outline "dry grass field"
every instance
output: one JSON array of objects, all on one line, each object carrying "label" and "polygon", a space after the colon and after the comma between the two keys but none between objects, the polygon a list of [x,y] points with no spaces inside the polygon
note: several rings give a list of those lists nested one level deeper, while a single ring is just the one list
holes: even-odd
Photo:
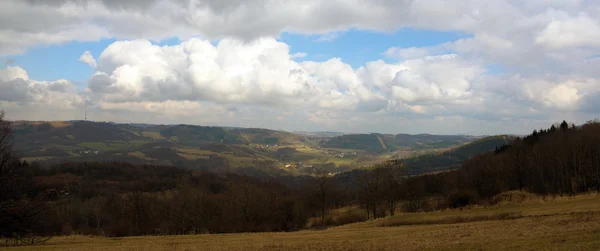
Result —
[{"label": "dry grass field", "polygon": [[530,200],[522,204],[508,203],[491,207],[474,207],[461,210],[450,210],[426,213],[407,213],[371,221],[335,227],[324,230],[311,230],[289,233],[269,233],[169,236],[158,236],[115,238],[80,236],[55,237],[43,245],[5,248],[7,250],[84,250],[88,251],[101,250],[253,250],[600,250],[600,195],[582,195],[571,198],[565,197]]}]

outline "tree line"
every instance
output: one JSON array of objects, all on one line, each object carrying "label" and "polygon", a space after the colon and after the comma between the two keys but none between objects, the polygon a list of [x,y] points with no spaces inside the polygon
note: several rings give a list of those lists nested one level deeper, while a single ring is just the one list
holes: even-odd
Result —
[{"label": "tree line", "polygon": [[83,163],[65,163],[46,169],[34,164],[27,166],[28,174],[36,180],[37,190],[46,200],[49,207],[48,216],[42,223],[45,235],[94,234],[110,236],[190,234],[203,233],[257,232],[274,231],[293,231],[303,227],[311,209],[299,192],[290,189],[276,182],[231,174],[216,174],[163,166],[136,165],[120,162],[87,162]]}]

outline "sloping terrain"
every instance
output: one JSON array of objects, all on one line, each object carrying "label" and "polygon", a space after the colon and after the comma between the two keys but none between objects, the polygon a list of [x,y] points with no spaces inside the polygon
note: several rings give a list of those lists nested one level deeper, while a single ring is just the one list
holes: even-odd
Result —
[{"label": "sloping terrain", "polygon": [[206,127],[186,125],[176,125],[164,129],[160,131],[160,134],[165,137],[175,137],[178,143],[188,145],[196,145],[210,143],[239,144],[248,143],[240,134],[235,131],[229,131],[223,128],[217,127]]},{"label": "sloping terrain", "polygon": [[423,149],[428,149],[445,148],[462,144],[473,140],[473,137],[469,136],[449,135],[440,135],[420,134],[416,135],[402,134],[393,135],[372,133],[373,134],[357,134],[343,135],[330,138],[321,143],[321,147],[325,148],[342,149],[349,149],[362,150],[374,153],[382,153],[394,151],[398,149],[405,148],[422,150]]},{"label": "sloping terrain", "polygon": [[403,160],[405,167],[409,174],[418,174],[441,171],[448,170],[460,167],[460,165],[474,156],[483,153],[495,150],[497,148],[509,143],[515,138],[503,135],[498,136],[491,136],[468,143],[461,146],[441,153],[427,154],[422,155],[409,158]]},{"label": "sloping terrain", "polygon": [[21,122],[15,123],[13,131],[15,138],[15,144],[14,149],[28,156],[35,155],[35,152],[63,152],[63,155],[72,150],[87,148],[79,144],[86,142],[92,143],[93,142],[129,142],[143,139],[144,138],[127,130],[123,130],[114,124],[106,123],[81,121],[69,122]]},{"label": "sloping terrain", "polygon": [[442,135],[420,134],[415,135],[405,134],[396,134],[393,140],[395,145],[399,147],[409,147],[423,149],[440,148],[444,148],[453,146],[468,142],[473,140],[473,137],[469,136],[455,135]]},{"label": "sloping terrain", "polygon": [[347,149],[364,150],[368,152],[379,153],[386,152],[389,150],[384,148],[384,144],[380,144],[380,134],[354,134],[338,136],[331,138],[320,145],[324,148],[343,149]]},{"label": "sloping terrain", "polygon": [[293,145],[300,144],[302,140],[301,136],[291,133],[287,132],[256,128],[238,128],[231,131],[238,133],[250,143],[256,144],[273,145]]}]

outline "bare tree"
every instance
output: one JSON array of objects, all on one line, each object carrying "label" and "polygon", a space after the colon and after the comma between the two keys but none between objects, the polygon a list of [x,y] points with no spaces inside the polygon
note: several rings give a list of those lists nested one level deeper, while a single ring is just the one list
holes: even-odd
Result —
[{"label": "bare tree", "polygon": [[372,214],[374,219],[375,219],[381,216],[379,209],[381,205],[384,201],[385,191],[385,173],[383,168],[379,165],[375,165],[367,168],[359,178],[358,182],[359,184],[359,195],[361,203],[365,208],[367,212],[367,215]]},{"label": "bare tree", "polygon": [[326,212],[328,208],[328,201],[330,194],[330,187],[331,179],[328,174],[324,173],[326,174],[320,174],[315,177],[316,186],[317,188],[317,203],[320,210],[321,216],[321,224],[324,224],[325,220]]},{"label": "bare tree", "polygon": [[90,200],[91,212],[95,220],[95,227],[99,232],[103,232],[101,230],[101,225],[103,218],[104,214],[103,210],[107,200],[105,197],[101,196],[96,196]]},{"label": "bare tree", "polygon": [[265,193],[258,184],[251,183],[247,178],[243,181],[233,186],[231,190],[233,199],[236,206],[241,214],[245,229],[250,229],[255,227],[260,223],[261,215],[267,213],[266,208],[268,205],[266,204]]},{"label": "bare tree", "polygon": [[383,163],[380,167],[383,173],[384,177],[384,188],[385,194],[383,199],[385,200],[386,206],[391,216],[395,215],[396,208],[400,199],[401,195],[401,182],[403,181],[405,173],[403,167],[403,163],[398,160],[391,160]]},{"label": "bare tree", "polygon": [[126,200],[125,206],[126,206],[131,222],[130,228],[131,226],[130,232],[134,235],[140,235],[147,234],[151,233],[152,229],[153,218],[151,214],[153,212],[152,207],[153,204],[149,195],[143,193],[143,192],[136,191],[131,193],[130,193],[125,196]]},{"label": "bare tree", "polygon": [[11,239],[17,244],[33,244],[43,239],[35,237],[39,230],[39,223],[43,215],[47,210],[45,202],[38,197],[27,196],[33,188],[31,180],[22,173],[23,166],[20,162],[19,158],[12,149],[12,127],[11,122],[5,120],[5,115],[3,111],[0,111],[0,237]]}]

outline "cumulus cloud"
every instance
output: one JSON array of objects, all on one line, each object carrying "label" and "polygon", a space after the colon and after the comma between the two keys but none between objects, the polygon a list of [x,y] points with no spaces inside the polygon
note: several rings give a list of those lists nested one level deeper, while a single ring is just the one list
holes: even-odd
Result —
[{"label": "cumulus cloud", "polygon": [[294,61],[287,45],[274,39],[261,39],[248,44],[238,40],[224,39],[215,45],[200,39],[191,39],[175,46],[157,46],[146,40],[118,41],[107,47],[98,58],[97,71],[89,80],[88,89],[91,95],[106,103],[191,101],[292,108],[297,109],[319,109],[339,111],[407,113],[447,115],[455,115],[457,111],[466,116],[476,116],[480,113],[494,114],[494,106],[486,110],[469,109],[470,106],[498,105],[489,101],[494,94],[487,90],[484,67],[454,54],[447,54],[408,60],[393,64],[377,61],[369,62],[356,70],[337,57],[323,62],[307,61],[300,63]]},{"label": "cumulus cloud", "polygon": [[[249,1],[143,0],[124,1],[102,0],[5,0],[0,9],[0,55],[19,54],[34,46],[111,38],[117,39],[95,58],[88,50],[78,59],[95,69],[84,91],[79,91],[67,80],[47,81],[29,79],[24,69],[8,66],[0,71],[0,102],[6,107],[44,105],[50,109],[73,109],[82,104],[91,104],[104,119],[142,119],[160,113],[165,121],[189,120],[198,123],[220,122],[250,126],[263,125],[255,119],[264,117],[292,128],[299,120],[328,129],[347,127],[351,130],[370,127],[375,131],[390,131],[384,127],[408,125],[409,121],[426,130],[434,122],[463,127],[473,124],[494,128],[518,119],[522,126],[531,126],[526,120],[551,120],[565,114],[584,117],[597,111],[600,83],[597,68],[600,52],[600,1],[497,0],[489,1],[413,0],[397,1],[253,0]],[[288,45],[274,38],[283,32],[319,35],[317,40],[332,41],[349,29],[391,32],[404,27],[459,32],[465,35],[461,39],[423,47],[393,47],[379,53],[387,59],[367,62],[356,69],[339,58],[330,58],[319,62],[302,60],[308,55],[303,52],[291,54]],[[158,46],[156,41],[177,36],[183,42],[170,46]],[[489,75],[489,65],[502,65],[507,71]]]},{"label": "cumulus cloud", "polygon": [[95,92],[104,93],[103,99],[113,102],[138,101],[193,100],[205,100],[218,103],[271,104],[291,105],[311,102],[317,97],[326,95],[327,90],[319,86],[315,80],[304,73],[299,63],[292,61],[287,44],[271,39],[258,40],[248,44],[235,40],[223,39],[215,47],[207,40],[191,39],[178,45],[159,47],[146,40],[122,41],[116,42],[107,47],[98,58],[98,72],[90,79],[89,88]]},{"label": "cumulus cloud", "polygon": [[477,103],[471,85],[481,77],[484,71],[481,67],[468,62],[453,54],[409,60],[396,64],[387,64],[381,61],[372,62],[356,70],[349,65],[336,58],[321,62],[307,61],[300,63],[293,61],[286,44],[272,39],[263,39],[248,43],[226,39],[222,40],[215,46],[205,40],[191,39],[174,46],[158,46],[144,40],[114,42],[102,52],[98,60],[98,70],[89,81],[89,90],[100,95],[107,102],[149,101],[158,102],[169,100],[208,101],[225,104],[234,104],[314,107],[337,110],[378,111],[390,108],[390,101],[394,104],[417,105],[448,104],[471,105]]},{"label": "cumulus cloud", "polygon": [[72,83],[66,80],[46,81],[41,81],[31,80],[25,70],[17,66],[10,66],[4,69],[0,69],[0,104],[7,105],[14,104],[24,106],[32,104],[42,104],[65,108],[71,108],[82,104],[83,98],[77,95]]}]

